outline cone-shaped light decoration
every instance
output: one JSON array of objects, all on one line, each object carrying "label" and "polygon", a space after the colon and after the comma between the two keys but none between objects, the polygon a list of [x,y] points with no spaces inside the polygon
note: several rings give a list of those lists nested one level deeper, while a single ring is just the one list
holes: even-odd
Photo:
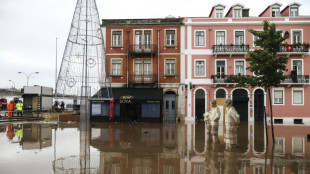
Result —
[{"label": "cone-shaped light decoration", "polygon": [[101,29],[99,16],[95,0],[77,0],[77,2],[73,18],[69,35],[66,44],[58,77],[55,93],[57,97],[76,97],[80,96],[89,98],[95,95],[93,94],[100,94],[101,87],[106,88],[110,88],[110,78],[108,77],[105,54],[103,35]]}]

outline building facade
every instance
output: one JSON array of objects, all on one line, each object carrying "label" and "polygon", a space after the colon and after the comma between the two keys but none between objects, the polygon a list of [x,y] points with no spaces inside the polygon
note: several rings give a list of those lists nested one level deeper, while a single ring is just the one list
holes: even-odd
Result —
[{"label": "building facade", "polygon": [[179,117],[184,117],[185,110],[184,103],[179,101],[184,100],[184,88],[182,91],[181,79],[183,79],[180,67],[181,63],[180,53],[181,51],[181,27],[183,24],[183,18],[164,18],[162,19],[128,19],[102,20],[102,27],[105,43],[107,64],[112,82],[112,90],[115,101],[115,119],[121,121],[141,121],[152,120],[156,121],[171,120],[175,120]]},{"label": "building facade", "polygon": [[[295,3],[290,4],[280,11],[281,3],[274,3],[269,6],[257,17],[249,17],[249,9],[240,4],[236,4],[230,7],[225,15],[224,13],[225,5],[219,3],[213,7],[208,17],[204,17],[184,18],[186,43],[184,52],[185,56],[185,84],[191,84],[191,88],[187,88],[185,96],[186,114],[185,120],[191,121],[203,118],[204,109],[210,109],[210,101],[216,99],[218,104],[221,109],[223,115],[224,107],[224,101],[229,98],[233,100],[234,105],[240,115],[240,119],[246,121],[262,120],[264,113],[264,106],[268,117],[270,112],[268,96],[263,88],[246,85],[241,87],[229,77],[232,75],[243,75],[241,76],[253,75],[250,71],[246,69],[249,65],[245,60],[248,56],[248,50],[261,49],[254,44],[256,38],[247,30],[251,29],[262,31],[263,27],[262,23],[266,20],[277,25],[277,30],[290,33],[290,37],[283,44],[279,50],[278,55],[287,56],[288,60],[287,66],[286,79],[277,87],[272,87],[272,101],[274,117],[274,121],[278,122],[295,123],[309,123],[310,109],[310,101],[309,97],[310,92],[309,79],[310,70],[306,68],[310,65],[309,58],[309,50],[310,17],[299,15],[299,8],[301,4]],[[293,80],[290,75],[292,68],[297,68],[297,79]]]}]

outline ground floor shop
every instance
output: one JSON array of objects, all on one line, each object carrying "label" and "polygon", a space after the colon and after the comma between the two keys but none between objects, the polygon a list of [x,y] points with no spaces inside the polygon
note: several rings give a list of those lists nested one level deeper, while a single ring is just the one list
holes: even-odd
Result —
[{"label": "ground floor shop", "polygon": [[[178,105],[176,93],[172,91],[166,90],[162,88],[112,88],[112,92],[114,101],[113,112],[113,120],[120,122],[139,122],[143,121],[150,122],[160,122],[168,120],[171,121],[176,121],[177,117],[177,105]],[[105,89],[102,89],[102,100],[91,100],[91,120],[99,120],[108,121],[111,119],[109,118],[111,107],[112,109],[110,99],[105,98]]]}]

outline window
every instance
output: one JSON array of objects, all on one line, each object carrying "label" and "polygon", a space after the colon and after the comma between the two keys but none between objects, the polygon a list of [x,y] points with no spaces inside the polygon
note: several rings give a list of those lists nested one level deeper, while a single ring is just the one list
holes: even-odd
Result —
[{"label": "window", "polygon": [[134,74],[137,75],[142,75],[142,71],[143,73],[142,68],[142,59],[136,59],[135,61],[135,65],[134,68],[135,66]]},{"label": "window", "polygon": [[196,60],[195,63],[195,76],[205,76],[205,61],[203,60]]},{"label": "window", "polygon": [[215,17],[218,18],[223,18],[223,9],[216,9],[215,13]]},{"label": "window", "polygon": [[216,45],[222,45],[220,44],[224,45],[225,43],[225,31],[216,31]]},{"label": "window", "polygon": [[302,34],[301,30],[296,30],[292,31],[292,38],[293,44],[298,43],[302,43]]},{"label": "window", "polygon": [[292,65],[293,65],[292,69],[296,68],[297,73],[297,77],[298,75],[300,79],[302,74],[303,76],[303,61],[301,60],[291,60],[293,61]]},{"label": "window", "polygon": [[112,75],[115,76],[120,76],[121,74],[121,66],[122,60],[120,59],[112,59]]},{"label": "window", "polygon": [[134,79],[136,82],[141,81],[146,82],[150,82],[152,79],[152,71],[151,67],[152,63],[151,59],[135,59],[134,66]]},{"label": "window", "polygon": [[292,151],[294,155],[303,155],[304,153],[304,138],[300,137],[293,137],[292,140]]},{"label": "window", "polygon": [[171,75],[175,75],[175,59],[166,59],[166,63],[165,67],[166,65],[166,70],[165,75],[169,75],[167,76]]},{"label": "window", "polygon": [[240,45],[244,44],[244,31],[235,31],[235,45]]},{"label": "window", "polygon": [[220,60],[216,61],[216,74],[219,75],[225,75],[225,68],[226,70],[225,64],[226,64],[224,60]]},{"label": "window", "polygon": [[195,31],[195,46],[205,46],[205,31]]},{"label": "window", "polygon": [[299,15],[298,12],[298,7],[291,7],[290,10],[290,16],[293,17],[297,17]]},{"label": "window", "polygon": [[233,14],[234,19],[235,18],[239,18],[242,17],[242,10],[240,9],[234,9]]},{"label": "window", "polygon": [[275,143],[274,152],[278,154],[283,154],[285,151],[285,142],[284,138],[275,137]]},{"label": "window", "polygon": [[[253,46],[256,47],[257,47],[255,43],[256,40],[260,38],[259,37],[254,35],[253,36]],[[256,31],[257,31],[257,30],[256,29]]]},{"label": "window", "polygon": [[273,7],[271,11],[272,17],[280,17],[280,8],[278,7]]},{"label": "window", "polygon": [[293,105],[302,105],[304,104],[303,89],[301,88],[294,88],[292,89],[293,91]]},{"label": "window", "polygon": [[112,47],[121,47],[122,45],[122,31],[112,31]]},{"label": "window", "polygon": [[235,63],[235,75],[245,75],[245,70],[244,61],[242,60],[236,60]]},{"label": "window", "polygon": [[264,174],[265,173],[265,169],[264,166],[255,166],[254,168],[253,166],[254,174]]},{"label": "window", "polygon": [[284,104],[284,90],[282,89],[274,89],[273,93],[274,91],[274,104],[276,104],[280,105]]},{"label": "window", "polygon": [[150,49],[151,47],[152,40],[151,42],[152,31],[150,30],[135,30],[135,49],[136,51],[142,49]]},{"label": "window", "polygon": [[166,30],[166,46],[175,46],[175,30]]},{"label": "window", "polygon": [[145,59],[143,60],[144,68],[144,75],[151,75],[151,60],[149,59]]}]

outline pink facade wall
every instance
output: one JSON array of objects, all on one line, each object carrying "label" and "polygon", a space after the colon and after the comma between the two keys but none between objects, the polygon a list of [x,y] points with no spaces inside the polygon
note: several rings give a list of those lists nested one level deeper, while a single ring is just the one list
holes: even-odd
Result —
[{"label": "pink facade wall", "polygon": [[[286,20],[285,17],[270,18],[270,9],[269,7],[261,17],[232,19],[232,22],[238,22],[235,26],[230,23],[226,25],[220,25],[205,24],[209,22],[228,20],[228,18],[220,19],[203,18],[192,20],[193,23],[198,22],[205,22],[199,26],[195,25],[186,25],[185,29],[186,41],[188,41],[187,37],[190,36],[192,41],[191,46],[191,51],[206,51],[206,54],[195,54],[191,55],[191,77],[189,77],[188,69],[185,65],[186,74],[184,78],[189,79],[198,80],[211,79],[211,75],[215,75],[215,64],[216,60],[226,60],[226,75],[234,75],[234,64],[235,60],[245,60],[248,55],[241,54],[239,55],[219,54],[218,55],[212,54],[213,49],[213,45],[215,45],[215,31],[225,31],[226,41],[226,45],[234,44],[234,32],[239,30],[241,31],[245,31],[245,44],[249,45],[250,49],[259,49],[259,47],[254,47],[253,42],[253,35],[247,30],[251,29],[258,30],[263,30],[262,22],[265,20],[281,22]],[[301,84],[292,84],[294,85],[283,84],[279,85],[285,89],[285,105],[273,105],[273,114],[275,118],[279,117],[284,118],[288,117],[292,118],[296,117],[301,118],[310,118],[310,100],[309,96],[310,92],[310,87],[308,83],[307,85]],[[211,81],[211,84],[202,84],[198,82],[193,90],[190,91],[192,97],[190,100],[192,105],[188,111],[186,107],[186,114],[188,116],[190,112],[193,118],[195,114],[195,92],[198,88],[206,90],[206,103],[205,105],[206,109],[210,109],[210,100],[215,99],[215,91],[220,88],[227,90],[227,98],[231,98],[232,91],[239,88],[238,86],[230,85],[214,85]],[[290,33],[290,37],[285,42],[291,45],[292,41],[291,34],[293,30],[301,30],[303,43],[310,43],[310,25],[288,25],[287,22],[277,25],[277,30],[281,30],[284,32],[288,31]],[[286,75],[290,75],[292,64],[292,60],[302,60],[303,67],[303,75],[310,75],[310,55],[306,54],[302,54],[280,54],[283,56],[288,56],[287,71],[283,73]],[[292,105],[292,88],[302,88],[304,91],[304,104],[300,106],[298,105]],[[204,60],[206,63],[206,70],[205,68],[206,75],[203,77],[195,77],[195,60]],[[195,47],[195,30],[200,30],[205,31],[206,39],[206,45],[202,47]],[[254,91],[259,87],[244,86],[242,88],[248,91],[249,100],[248,105],[254,105]],[[265,101],[267,116],[269,116],[270,112],[268,95],[265,93]],[[310,18],[300,17],[296,18],[289,18],[289,21],[309,21]],[[253,117],[254,109],[252,107],[248,109],[249,118]],[[253,24],[249,25],[243,25],[239,22],[260,22],[256,25]],[[246,75],[253,75],[250,71],[246,70]],[[188,27],[191,27],[191,33],[188,33]],[[186,55],[186,65],[188,64],[188,58]],[[246,62],[246,67],[250,66],[248,62]],[[188,103],[186,99],[186,106],[188,106]]]}]

